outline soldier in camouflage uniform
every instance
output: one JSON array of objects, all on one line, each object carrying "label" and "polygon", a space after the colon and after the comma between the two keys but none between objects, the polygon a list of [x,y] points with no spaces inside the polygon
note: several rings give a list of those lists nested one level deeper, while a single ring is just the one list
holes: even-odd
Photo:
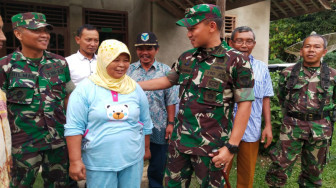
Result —
[{"label": "soldier in camouflage uniform", "polygon": [[336,78],[336,70],[329,68],[325,62],[321,63],[321,59],[326,53],[327,42],[321,35],[311,35],[305,39],[300,54],[303,58],[303,64],[301,61],[296,65],[286,68],[280,75],[278,97],[283,109],[284,115],[283,124],[280,130],[280,138],[275,147],[269,154],[273,162],[266,175],[266,181],[272,187],[280,187],[285,185],[288,178],[290,177],[292,168],[299,155],[301,155],[301,173],[299,177],[298,183],[300,187],[321,187],[322,183],[321,174],[326,161],[329,145],[329,141],[332,134],[332,125],[331,120],[332,116],[332,112],[335,106],[336,94],[335,80]]},{"label": "soldier in camouflage uniform", "polygon": [[65,116],[64,101],[67,96],[66,85],[71,83],[69,71],[67,63],[63,57],[46,51],[50,37],[49,31],[53,27],[46,23],[45,14],[28,12],[15,15],[12,18],[12,24],[15,35],[22,45],[14,52],[0,59],[0,88],[5,91],[7,95],[8,115],[12,138],[12,152],[13,162],[11,187],[31,187],[34,183],[38,170],[42,165],[42,177],[44,181],[44,187],[68,187],[68,164],[67,151],[65,145],[64,132]]},{"label": "soldier in camouflage uniform", "polygon": [[[254,82],[250,64],[247,58],[243,56],[238,52],[228,47],[226,43],[220,39],[220,30],[222,23],[221,14],[218,7],[214,5],[204,4],[199,4],[187,10],[185,18],[176,22],[180,26],[187,27],[188,31],[187,35],[195,48],[185,52],[181,55],[172,70],[165,77],[138,83],[146,90],[162,89],[175,85],[180,85],[180,90],[179,94],[181,101],[179,105],[179,109],[168,151],[169,151],[165,175],[165,181],[166,187],[189,187],[191,176],[194,170],[198,182],[203,187],[224,187],[225,181],[221,171],[226,169],[233,156],[237,151],[238,146],[245,130],[251,109],[251,103],[254,99],[253,87]],[[232,130],[233,123],[232,118],[233,106],[236,101],[238,104],[238,110],[234,126],[234,130]],[[218,149],[219,153],[217,156],[211,155],[213,149]]]}]

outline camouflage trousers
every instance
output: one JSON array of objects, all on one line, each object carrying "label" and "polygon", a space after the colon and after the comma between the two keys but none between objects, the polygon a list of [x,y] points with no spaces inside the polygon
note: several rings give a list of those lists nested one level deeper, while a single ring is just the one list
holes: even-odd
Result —
[{"label": "camouflage trousers", "polygon": [[182,188],[189,187],[191,178],[194,170],[197,181],[202,188],[211,188],[209,187],[218,188],[223,188],[225,184],[224,176],[222,176],[221,169],[216,168],[212,162],[210,157],[205,156],[191,155],[179,152],[171,143],[168,149],[168,156],[167,163],[165,171],[165,187],[174,188]]},{"label": "camouflage trousers", "polygon": [[323,168],[326,163],[329,146],[329,139],[315,139],[310,135],[304,135],[304,133],[298,134],[298,129],[300,132],[300,128],[296,127],[295,130],[297,131],[281,131],[280,138],[277,143],[275,148],[270,151],[270,155],[272,162],[271,166],[270,166],[265,178],[267,183],[271,186],[280,187],[285,185],[287,180],[291,175],[293,166],[300,154],[301,156],[301,173],[298,180],[299,187],[322,187],[322,175]]},{"label": "camouflage trousers", "polygon": [[42,176],[44,183],[43,187],[48,188],[59,188],[68,187],[69,175],[68,171],[69,167],[68,158],[68,154],[66,146],[63,147],[36,152],[23,154],[13,154],[13,167],[11,171],[12,179],[10,187],[32,187],[34,183],[39,170],[41,165],[42,169]]}]

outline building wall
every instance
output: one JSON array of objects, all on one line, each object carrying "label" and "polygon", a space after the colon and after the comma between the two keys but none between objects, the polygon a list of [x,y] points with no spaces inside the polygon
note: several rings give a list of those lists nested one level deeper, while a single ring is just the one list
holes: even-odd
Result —
[{"label": "building wall", "polygon": [[226,15],[233,15],[237,16],[236,23],[236,27],[243,26],[247,26],[251,27],[254,31],[256,36],[256,45],[252,53],[255,58],[263,61],[268,64],[269,41],[270,14],[270,0],[266,0],[261,2],[231,10],[225,12]]},{"label": "building wall", "polygon": [[[43,4],[51,4],[65,6],[69,6],[70,32],[70,49],[71,53],[75,53],[79,49],[74,39],[77,28],[83,24],[83,8],[102,9],[109,10],[124,11],[128,11],[128,44],[132,57],[132,61],[136,61],[137,59],[134,46],[136,39],[136,35],[141,32],[150,31],[154,32],[157,36],[159,41],[160,47],[157,59],[158,60],[169,65],[176,61],[180,54],[185,51],[192,48],[189,40],[186,36],[187,31],[186,28],[180,27],[175,24],[176,21],[180,19],[173,16],[167,11],[151,1],[147,0],[124,0],[120,1],[112,0],[96,0],[98,1],[86,0],[17,0],[19,1],[40,3]],[[257,58],[267,62],[268,58],[269,25],[270,13],[270,0],[266,0],[255,4],[232,10],[226,12],[227,15],[237,15],[237,22],[236,26],[248,25],[255,31],[257,44],[252,54]]]},{"label": "building wall", "polygon": [[71,53],[75,53],[78,49],[78,46],[73,38],[75,37],[77,28],[83,24],[83,8],[101,9],[119,11],[128,11],[128,45],[130,49],[132,56],[132,60],[136,60],[136,57],[134,45],[136,38],[137,33],[144,31],[149,31],[151,26],[150,21],[150,14],[151,16],[150,7],[150,1],[146,0],[124,0],[120,1],[114,0],[99,0],[95,1],[91,0],[57,0],[59,1],[51,0],[18,0],[16,1],[31,2],[45,4],[51,4],[56,5],[65,6],[69,7],[70,31],[71,40],[70,41],[70,49]]},{"label": "building wall", "polygon": [[178,26],[175,24],[180,18],[173,17],[169,12],[157,5],[154,5],[153,10],[153,32],[156,34],[159,41],[160,49],[156,59],[170,66],[175,62],[181,53],[189,49],[193,48],[189,40],[186,35],[187,33],[187,29],[183,27]]}]

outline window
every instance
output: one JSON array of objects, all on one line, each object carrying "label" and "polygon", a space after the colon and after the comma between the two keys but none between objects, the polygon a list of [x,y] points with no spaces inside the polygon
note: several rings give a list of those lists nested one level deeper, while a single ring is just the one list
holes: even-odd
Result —
[{"label": "window", "polygon": [[36,4],[32,3],[18,2],[10,2],[0,2],[0,10],[4,23],[4,32],[7,38],[6,46],[0,52],[0,57],[13,52],[20,44],[14,35],[12,30],[11,17],[16,14],[26,12],[40,12],[46,15],[47,23],[48,23],[54,26],[54,28],[51,33],[50,43],[47,50],[62,56],[66,56],[70,55],[69,31],[67,27],[69,26],[68,11],[69,13],[68,7],[53,5]]},{"label": "window", "polygon": [[225,16],[225,41],[228,42],[228,41],[231,37],[231,34],[236,27],[236,16],[226,15]]},{"label": "window", "polygon": [[99,32],[100,38],[100,44],[103,40],[108,39],[116,39],[125,43],[126,44],[128,44],[128,16],[127,12],[123,11],[98,10],[96,9],[83,9],[84,24],[90,24],[96,26]]}]

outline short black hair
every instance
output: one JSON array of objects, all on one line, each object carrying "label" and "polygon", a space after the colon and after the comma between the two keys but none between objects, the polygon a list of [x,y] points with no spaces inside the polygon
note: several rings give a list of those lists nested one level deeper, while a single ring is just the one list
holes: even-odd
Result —
[{"label": "short black hair", "polygon": [[81,36],[84,29],[91,30],[96,30],[98,32],[97,28],[94,26],[90,24],[85,24],[83,25],[77,29],[77,31],[76,36],[80,37]]},{"label": "short black hair", "polygon": [[239,33],[246,32],[252,32],[254,40],[255,40],[256,36],[255,38],[255,34],[251,28],[247,26],[241,26],[236,28],[235,28],[231,34],[231,40],[234,40],[234,37],[237,32]]},{"label": "short black hair", "polygon": [[303,46],[305,42],[308,38],[313,37],[319,38],[323,39],[324,43],[323,45],[324,49],[326,49],[328,44],[328,42],[325,37],[319,34],[314,34],[307,36],[303,41]]},{"label": "short black hair", "polygon": [[223,25],[223,19],[221,18],[209,18],[204,20],[206,23],[207,24],[211,22],[212,21],[214,21],[216,23],[218,31],[219,30],[220,31]]}]

